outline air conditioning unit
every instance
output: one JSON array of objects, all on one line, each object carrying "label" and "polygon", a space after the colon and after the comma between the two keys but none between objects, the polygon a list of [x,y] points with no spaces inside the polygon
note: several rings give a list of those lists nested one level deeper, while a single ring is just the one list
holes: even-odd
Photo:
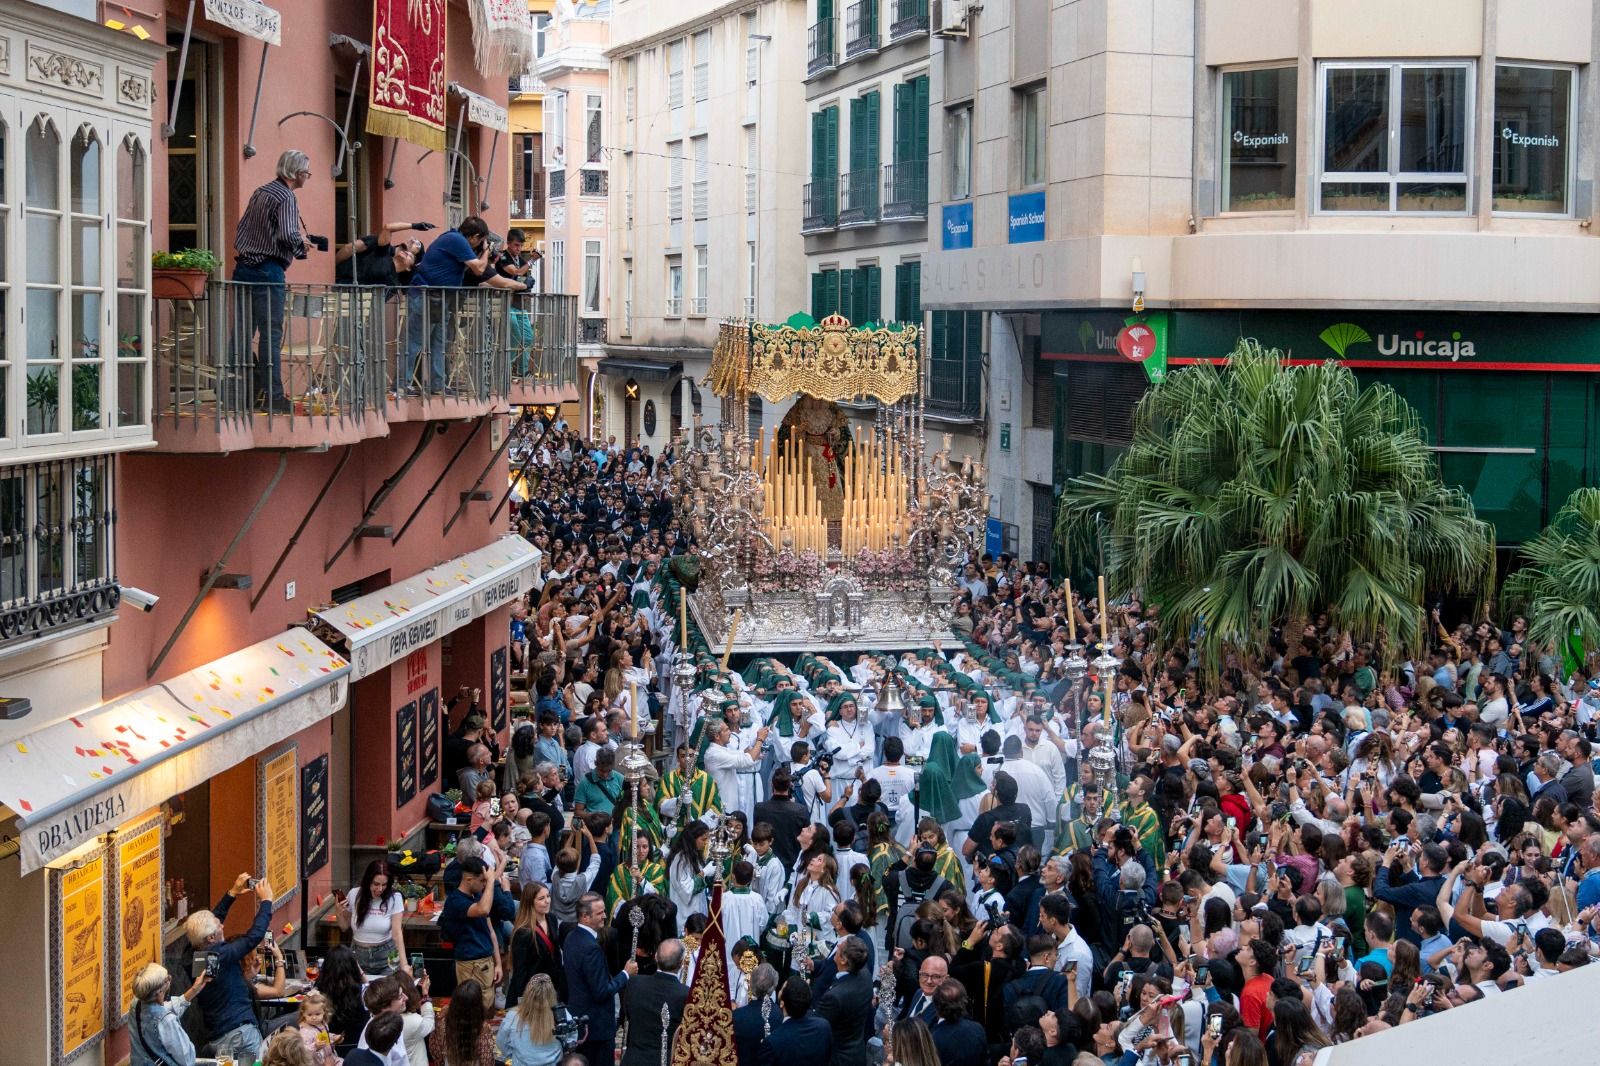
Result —
[{"label": "air conditioning unit", "polygon": [[948,39],[964,39],[970,37],[969,18],[971,5],[968,0],[932,0],[930,12],[931,20],[935,35]]}]

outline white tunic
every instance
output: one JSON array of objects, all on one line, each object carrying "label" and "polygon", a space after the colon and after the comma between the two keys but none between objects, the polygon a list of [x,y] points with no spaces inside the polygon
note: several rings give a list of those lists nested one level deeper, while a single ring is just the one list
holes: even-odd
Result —
[{"label": "white tunic", "polygon": [[[869,726],[857,719],[849,722],[835,721],[827,729],[827,739],[829,746],[838,749],[829,775],[836,782],[853,780],[857,770],[864,770],[872,765],[875,734]],[[836,785],[835,798],[839,795]]]},{"label": "white tunic", "polygon": [[704,758],[705,769],[715,783],[726,810],[740,809],[748,816],[753,813],[753,798],[747,807],[743,805],[747,798],[741,791],[741,780],[749,781],[753,789],[753,778],[741,778],[741,771],[753,771],[756,765],[754,759],[743,750],[713,744],[706,747]]},{"label": "white tunic", "polygon": [[756,875],[753,887],[761,894],[770,914],[785,910],[788,879],[784,865],[770,850],[766,857],[756,862]]},{"label": "white tunic", "polygon": [[696,888],[695,880],[702,877],[702,871],[695,862],[682,855],[674,858],[668,873],[670,899],[676,905],[680,934],[686,921],[692,913],[707,913],[707,901],[704,886]]},{"label": "white tunic", "polygon": [[762,896],[753,890],[741,891],[730,889],[724,891],[722,898],[721,920],[725,939],[730,974],[738,973],[734,963],[733,949],[740,939],[747,936],[759,944],[770,917],[767,905]]}]

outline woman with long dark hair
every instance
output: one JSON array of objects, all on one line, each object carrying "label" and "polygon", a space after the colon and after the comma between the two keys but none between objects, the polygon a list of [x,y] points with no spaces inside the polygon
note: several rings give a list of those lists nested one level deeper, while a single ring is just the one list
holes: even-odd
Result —
[{"label": "woman with long dark hair", "polygon": [[1278,998],[1273,1007],[1274,1030],[1267,1045],[1269,1066],[1297,1066],[1298,1058],[1302,1051],[1319,1049],[1329,1046],[1330,1040],[1313,1019],[1301,999]]},{"label": "woman with long dark hair", "polygon": [[364,976],[355,954],[349,947],[339,945],[329,949],[314,986],[329,1002],[332,1014],[327,1023],[328,1030],[343,1037],[334,1049],[342,1056],[356,1046],[369,1018],[368,1013],[362,999]]},{"label": "woman with long dark hair", "polygon": [[478,982],[469,979],[457,985],[446,1010],[442,1026],[437,1027],[429,1041],[429,1050],[434,1062],[441,1066],[496,1066],[496,1052],[493,1033],[489,1027],[482,986]]},{"label": "woman with long dark hair", "polygon": [[557,924],[551,914],[551,892],[548,886],[539,882],[527,882],[522,887],[510,944],[511,972],[506,991],[506,1007],[508,1011],[515,1009],[518,998],[532,976],[543,973],[549,977],[560,995],[565,996],[565,981],[558,948]]},{"label": "woman with long dark hair", "polygon": [[706,849],[710,831],[705,822],[696,819],[688,824],[670,845],[666,860],[670,899],[676,905],[681,922],[691,914],[706,911],[706,894],[705,879]]},{"label": "woman with long dark hair", "polygon": [[337,900],[337,920],[342,931],[354,930],[352,938],[355,957],[362,971],[371,976],[386,976],[399,967],[409,970],[402,927],[405,907],[393,874],[386,860],[376,859],[368,864],[358,886]]}]

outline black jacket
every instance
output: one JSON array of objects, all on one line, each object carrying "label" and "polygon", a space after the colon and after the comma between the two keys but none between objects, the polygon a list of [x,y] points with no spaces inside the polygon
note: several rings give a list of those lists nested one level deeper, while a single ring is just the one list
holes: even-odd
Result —
[{"label": "black jacket", "polygon": [[[758,1066],[820,1066],[832,1057],[832,1030],[829,1022],[813,1012],[797,1019],[790,1019],[774,1026],[770,1034],[760,1045],[757,1058]],[[979,1063],[972,1066],[983,1066]]]},{"label": "black jacket", "polygon": [[765,822],[771,826],[774,832],[773,851],[784,864],[785,869],[791,869],[800,852],[798,837],[800,830],[811,822],[806,808],[791,797],[776,797],[756,804],[752,826]]},{"label": "black jacket", "polygon": [[940,1021],[931,1027],[932,1040],[938,1053],[941,1066],[986,1066],[988,1053],[988,1040],[984,1027],[969,1018],[962,1018],[956,1021]]},{"label": "black jacket", "polygon": [[872,982],[866,969],[842,976],[834,982],[816,1004],[814,1014],[828,1022],[832,1033],[831,1066],[869,1066],[870,1058],[866,1037],[873,1015]]},{"label": "black jacket", "polygon": [[673,974],[644,974],[628,982],[622,992],[622,1016],[628,1027],[627,1047],[622,1057],[622,1066],[659,1066],[662,1056],[662,1036],[661,1009],[666,1004],[669,1014],[667,1036],[668,1046],[681,1021],[689,989]]},{"label": "black jacket", "polygon": [[[765,1036],[761,1000],[754,1000],[732,1011],[733,1029],[739,1066],[757,1066],[759,1050]],[[764,1025],[775,1026],[783,1023],[781,1008],[777,1004],[775,996],[769,995],[765,1001],[769,1006],[768,1016]]]}]

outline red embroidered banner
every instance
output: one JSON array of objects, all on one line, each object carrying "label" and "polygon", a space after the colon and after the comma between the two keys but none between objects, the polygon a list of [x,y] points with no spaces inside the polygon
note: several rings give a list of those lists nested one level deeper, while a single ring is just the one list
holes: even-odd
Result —
[{"label": "red embroidered banner", "polygon": [[441,151],[445,148],[446,44],[446,0],[374,0],[372,60],[367,127],[369,134],[402,138],[425,148]]}]

